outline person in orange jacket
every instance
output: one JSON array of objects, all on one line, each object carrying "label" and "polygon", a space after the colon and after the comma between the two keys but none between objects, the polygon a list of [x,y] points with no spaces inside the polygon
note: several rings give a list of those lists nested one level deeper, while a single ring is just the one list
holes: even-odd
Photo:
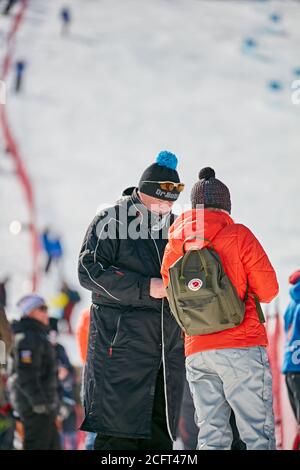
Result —
[{"label": "person in orange jacket", "polygon": [[79,319],[76,330],[76,337],[82,363],[84,364],[86,363],[88,343],[88,339],[90,319],[90,309],[86,309],[84,310],[83,310],[79,318]]},{"label": "person in orange jacket", "polygon": [[[76,330],[76,335],[78,347],[81,359],[83,365],[85,365],[87,357],[88,345],[89,330],[90,322],[90,308],[83,310],[79,318]],[[91,432],[87,432],[85,443],[85,450],[94,450],[94,442],[96,437],[96,433]]]},{"label": "person in orange jacket", "polygon": [[[179,216],[169,230],[169,241],[165,251],[161,271],[165,288],[169,282],[169,269],[182,255],[184,241],[189,237],[196,235],[210,240],[215,251],[219,254],[224,270],[235,287],[240,298],[244,299],[248,288],[244,320],[239,326],[212,334],[185,336],[185,350],[187,375],[195,406],[199,430],[198,439],[198,449],[229,449],[232,441],[232,432],[229,422],[231,410],[235,413],[236,421],[240,436],[248,449],[275,449],[274,420],[272,405],[272,379],[266,351],[268,342],[265,327],[260,321],[256,308],[255,296],[263,303],[269,303],[278,293],[278,285],[275,272],[262,246],[250,230],[244,225],[235,223],[231,217],[231,201],[229,189],[216,177],[213,168],[203,168],[199,174],[199,181],[194,185],[191,195],[192,209]],[[209,242],[194,239],[186,243],[186,248],[207,246]]]}]

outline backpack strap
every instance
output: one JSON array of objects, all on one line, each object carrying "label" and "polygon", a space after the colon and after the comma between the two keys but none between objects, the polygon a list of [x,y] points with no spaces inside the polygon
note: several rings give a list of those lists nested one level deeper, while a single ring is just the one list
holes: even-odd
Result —
[{"label": "backpack strap", "polygon": [[[255,294],[252,294],[253,297],[255,302],[256,310],[260,323],[265,323],[265,316],[258,298]],[[246,287],[246,291],[244,299],[244,303],[245,302],[248,300],[249,296],[249,286],[248,281],[247,279]]]},{"label": "backpack strap", "polygon": [[265,318],[261,305],[257,296],[255,295],[253,295],[255,302],[257,314],[259,319],[260,323],[265,323]]},{"label": "backpack strap", "polygon": [[[205,273],[206,279],[206,284],[211,287],[211,278],[207,265],[205,258],[201,250],[202,249],[196,249],[197,253],[200,259],[200,262],[202,266]],[[187,253],[185,249],[185,243],[191,240],[198,239],[208,242],[209,247],[213,250],[213,245],[211,241],[207,238],[196,235],[186,238],[183,244],[183,252],[184,256]],[[182,269],[182,273],[183,275],[183,270],[186,262],[186,258],[183,263]],[[188,250],[190,252],[195,250]]]},{"label": "backpack strap", "polygon": [[208,242],[211,247],[213,247],[212,243],[209,239],[195,235],[196,236],[191,236],[185,239],[183,243],[182,250],[183,250],[183,254],[187,253],[186,252],[185,248],[185,244],[189,241],[193,240],[198,239]]}]

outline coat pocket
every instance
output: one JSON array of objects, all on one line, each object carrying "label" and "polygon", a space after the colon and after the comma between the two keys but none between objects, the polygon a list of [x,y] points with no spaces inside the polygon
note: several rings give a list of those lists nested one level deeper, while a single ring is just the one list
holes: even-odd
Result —
[{"label": "coat pocket", "polygon": [[101,342],[108,346],[115,346],[118,340],[121,326],[122,313],[113,309],[94,304],[93,306],[95,309],[95,319],[96,321],[98,334],[101,339]]}]

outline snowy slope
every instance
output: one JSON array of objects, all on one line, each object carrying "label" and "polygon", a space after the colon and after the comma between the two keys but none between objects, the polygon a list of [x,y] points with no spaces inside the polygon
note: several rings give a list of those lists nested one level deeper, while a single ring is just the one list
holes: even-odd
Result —
[{"label": "snowy slope", "polygon": [[[300,6],[294,1],[259,2],[175,0],[153,0],[147,3],[136,0],[74,0],[71,4],[75,20],[70,37],[61,38],[58,12],[64,1],[31,0],[27,16],[18,37],[15,57],[25,59],[28,63],[25,92],[21,97],[10,94],[7,106],[13,128],[35,188],[39,225],[50,224],[63,235],[67,248],[66,271],[69,280],[75,283],[77,255],[86,227],[100,204],[111,204],[127,185],[135,184],[144,168],[151,163],[159,150],[166,148],[179,154],[181,179],[188,184],[179,204],[189,204],[189,192],[200,168],[206,165],[214,166],[217,174],[231,188],[234,220],[248,224],[266,247],[277,270],[281,284],[282,305],[287,303],[287,274],[299,265],[299,242],[298,181],[300,141],[299,137],[300,107],[291,103],[292,69],[300,66],[297,52],[300,47]],[[13,271],[16,276],[13,286],[14,299],[20,292],[22,282],[28,272],[28,242],[26,233],[16,237],[10,236],[6,228],[11,220],[25,217],[20,191],[12,175],[1,174],[1,260],[1,272]],[[260,45],[255,56],[243,53],[242,46],[245,37],[254,37]],[[282,93],[272,93],[265,84],[271,79],[281,79],[285,88]],[[273,26],[267,17],[275,11],[283,15],[282,23]],[[10,172],[9,162],[1,154],[1,167]],[[8,20],[1,17],[0,29],[3,37]]]}]

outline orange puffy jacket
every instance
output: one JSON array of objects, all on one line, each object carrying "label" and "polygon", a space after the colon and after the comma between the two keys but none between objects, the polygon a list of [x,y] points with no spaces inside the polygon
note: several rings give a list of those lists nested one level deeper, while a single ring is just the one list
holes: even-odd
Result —
[{"label": "orange puffy jacket", "polygon": [[87,356],[88,342],[89,331],[90,319],[90,309],[85,309],[87,310],[82,311],[77,325],[76,332],[77,343],[78,345],[81,358],[83,364],[85,364]]},{"label": "orange puffy jacket", "polygon": [[[205,335],[185,336],[185,352],[186,356],[205,350],[215,349],[258,346],[266,346],[268,342],[265,327],[260,323],[256,309],[253,293],[257,296],[260,302],[268,303],[278,294],[278,285],[275,272],[262,246],[248,228],[241,224],[236,224],[228,214],[220,210],[194,209],[180,215],[169,229],[169,241],[166,248],[162,264],[162,274],[164,285],[167,286],[169,281],[168,270],[182,255],[183,243],[186,238],[196,235],[209,239],[212,243],[213,247],[220,257],[224,270],[236,288],[241,299],[245,298],[247,282],[248,280],[248,298],[243,322],[239,326],[221,332]],[[208,242],[198,240],[187,242],[186,249],[196,245],[200,247],[206,246]]]}]

